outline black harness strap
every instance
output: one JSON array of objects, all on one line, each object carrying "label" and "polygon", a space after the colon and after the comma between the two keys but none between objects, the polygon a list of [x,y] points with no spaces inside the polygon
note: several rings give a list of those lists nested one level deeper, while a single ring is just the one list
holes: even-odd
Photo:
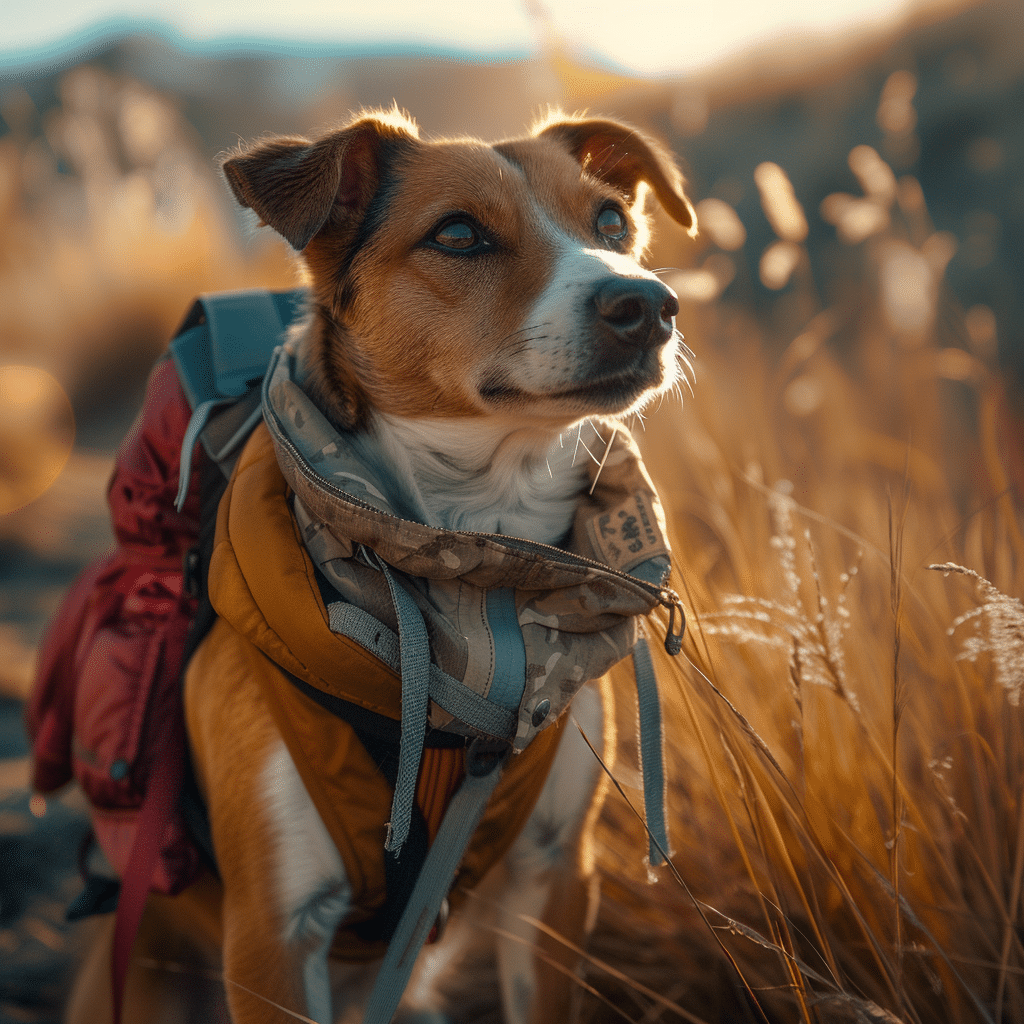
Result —
[{"label": "black harness strap", "polygon": [[[409,835],[398,857],[383,851],[386,887],[385,902],[373,918],[354,926],[353,930],[364,941],[380,940],[390,941],[412,892],[428,851],[429,839],[425,820],[419,808],[414,805]],[[288,672],[284,672],[289,681],[301,692],[329,712],[347,722],[391,787],[397,784],[399,757],[399,722],[323,692]],[[465,745],[465,739],[455,736],[459,746]],[[454,746],[446,742],[435,746]]]},{"label": "black harness strap", "polygon": [[[188,664],[217,617],[208,594],[208,572],[214,544],[218,505],[229,481],[220,468],[200,447],[199,462],[201,507],[200,526],[196,544],[185,553],[184,584],[188,593],[197,599],[197,609],[187,634],[182,663],[182,689]],[[186,771],[179,804],[186,826],[207,867],[219,878],[208,812],[196,779],[190,747],[186,741]]]}]

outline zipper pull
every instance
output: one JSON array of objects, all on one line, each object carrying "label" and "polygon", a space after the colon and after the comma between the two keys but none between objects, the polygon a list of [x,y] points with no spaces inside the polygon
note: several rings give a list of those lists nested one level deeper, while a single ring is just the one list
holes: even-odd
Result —
[{"label": "zipper pull", "polygon": [[[681,652],[683,636],[686,622],[683,604],[677,594],[669,588],[664,588],[659,595],[660,603],[669,609],[669,621],[664,646],[667,652],[672,656],[676,656]],[[677,612],[679,617],[678,630],[676,626]]]}]

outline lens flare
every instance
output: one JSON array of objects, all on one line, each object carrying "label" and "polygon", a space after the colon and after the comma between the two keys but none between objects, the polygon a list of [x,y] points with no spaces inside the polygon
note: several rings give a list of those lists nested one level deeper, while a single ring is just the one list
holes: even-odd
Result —
[{"label": "lens flare", "polygon": [[34,501],[50,487],[60,474],[71,452],[75,435],[74,416],[69,398],[60,384],[51,374],[37,366],[0,366],[0,514],[9,513]]}]

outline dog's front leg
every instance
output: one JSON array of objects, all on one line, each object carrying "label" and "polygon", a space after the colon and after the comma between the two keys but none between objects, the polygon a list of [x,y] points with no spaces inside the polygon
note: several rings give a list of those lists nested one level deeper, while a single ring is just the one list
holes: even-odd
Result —
[{"label": "dog's front leg", "polygon": [[326,958],[332,935],[349,906],[349,886],[339,854],[311,800],[271,714],[257,673],[241,662],[229,628],[219,619],[189,665],[185,688],[186,719],[195,772],[209,811],[214,848],[223,886],[222,917],[224,987],[233,1024],[294,1024],[296,1013],[324,1024],[333,1019]]},{"label": "dog's front leg", "polygon": [[333,1021],[327,955],[336,928],[350,907],[350,892],[342,861],[308,794],[283,742],[271,746],[256,780],[255,799],[247,815],[236,804],[228,816],[214,814],[214,821],[238,831],[232,836],[214,834],[224,883],[224,977],[232,1020],[237,1024],[276,1024],[294,1020],[296,1012],[321,1024]]},{"label": "dog's front leg", "polygon": [[[572,949],[582,944],[591,917],[592,833],[603,791],[600,766],[574,723],[569,724],[534,812],[505,859],[506,880],[498,909],[497,962],[506,1024],[561,1024],[569,1019],[579,955]],[[604,709],[597,683],[579,692],[572,705],[572,716],[598,749],[602,749],[602,722],[611,709]],[[531,922],[537,919],[572,945],[565,944]]]}]

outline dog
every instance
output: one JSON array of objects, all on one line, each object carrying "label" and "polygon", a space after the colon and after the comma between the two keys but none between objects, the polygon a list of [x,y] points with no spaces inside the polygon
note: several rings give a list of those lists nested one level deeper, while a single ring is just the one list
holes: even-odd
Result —
[{"label": "dog", "polygon": [[[491,144],[472,139],[425,141],[411,119],[396,111],[364,113],[318,139],[267,138],[228,156],[222,169],[235,198],[299,252],[309,280],[310,314],[291,341],[305,372],[303,388],[329,424],[349,439],[399,518],[446,530],[501,535],[557,547],[565,538],[592,481],[571,440],[588,417],[629,415],[676,385],[679,374],[678,298],[640,262],[649,240],[648,193],[691,234],[697,225],[677,167],[659,143],[616,121],[551,113],[524,137]],[[268,1022],[301,1019],[325,1024],[363,996],[374,969],[339,967],[330,955],[335,933],[357,913],[345,863],[263,697],[243,680],[227,691],[216,659],[203,658],[211,634],[188,670],[185,711],[195,771],[210,813],[220,878],[206,876],[177,897],[151,896],[125,990],[124,1021]],[[594,916],[590,839],[603,791],[600,767],[576,729],[565,729],[530,817],[463,916],[491,918],[504,1019],[532,1024],[568,1020],[579,947]],[[68,1004],[71,1023],[109,1019],[109,949],[98,939]],[[608,687],[600,681],[581,689],[571,712],[585,734],[612,746]],[[404,1008],[407,1019],[442,1020],[428,1009]]]}]

